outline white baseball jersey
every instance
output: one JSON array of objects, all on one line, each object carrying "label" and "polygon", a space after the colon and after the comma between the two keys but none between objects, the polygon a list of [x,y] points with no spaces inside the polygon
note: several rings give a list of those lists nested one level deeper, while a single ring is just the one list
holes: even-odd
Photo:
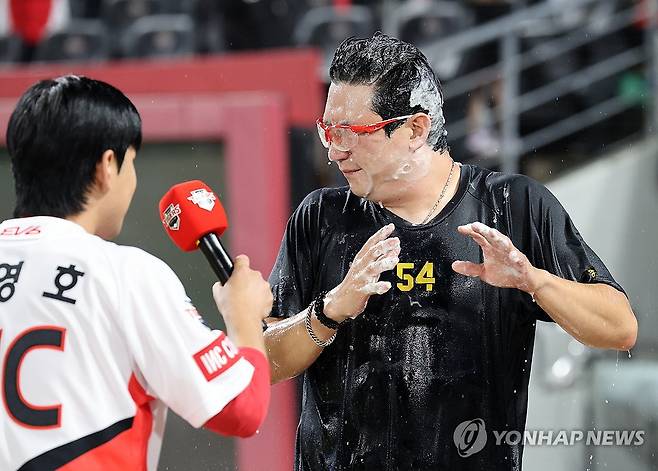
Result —
[{"label": "white baseball jersey", "polygon": [[34,217],[3,221],[0,225],[0,352],[2,408],[0,414],[0,470],[60,469],[72,471],[156,469],[168,406],[196,428],[204,424],[249,385],[255,369],[222,332],[205,328],[176,275],[164,262],[137,248],[116,245],[86,232],[81,226],[67,220],[50,217]]}]

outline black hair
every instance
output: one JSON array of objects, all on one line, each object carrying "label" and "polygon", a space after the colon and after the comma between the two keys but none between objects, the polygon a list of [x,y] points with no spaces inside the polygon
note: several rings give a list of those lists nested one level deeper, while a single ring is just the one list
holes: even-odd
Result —
[{"label": "black hair", "polygon": [[[351,85],[374,85],[371,109],[384,119],[424,112],[431,116],[432,123],[427,143],[435,150],[448,150],[443,110],[443,97],[442,88],[427,59],[416,46],[378,32],[370,38],[360,39],[352,37],[342,42],[335,52],[329,71],[330,78],[333,83],[343,83]],[[385,129],[387,136],[404,123],[399,122],[388,125]]]},{"label": "black hair", "polygon": [[126,150],[132,146],[137,152],[141,145],[141,119],[137,110],[130,100],[120,91],[107,83],[85,77],[70,75],[38,82],[28,89],[19,100],[9,120],[6,137],[7,146],[11,161],[15,185],[16,198],[15,217],[42,215],[62,217],[78,214],[84,209],[87,193],[94,181],[96,165],[106,150],[113,150],[120,170]]}]

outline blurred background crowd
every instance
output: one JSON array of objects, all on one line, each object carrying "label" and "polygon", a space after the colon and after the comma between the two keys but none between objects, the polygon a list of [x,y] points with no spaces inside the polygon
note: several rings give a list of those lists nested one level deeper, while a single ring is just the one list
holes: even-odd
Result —
[{"label": "blurred background crowd", "polygon": [[[529,16],[514,26],[519,41],[514,45],[522,54],[514,94],[535,90],[572,76],[581,86],[559,84],[527,103],[520,103],[520,135],[530,134],[616,96],[622,98],[628,105],[623,114],[597,121],[596,126],[581,126],[568,135],[567,157],[558,171],[604,145],[615,143],[642,129],[641,108],[647,97],[646,77],[639,71],[645,60],[610,63],[604,60],[642,45],[647,22],[647,5],[630,0],[605,0],[572,3],[568,0],[383,0],[377,1],[317,0],[0,0],[0,64],[168,58],[224,54],[273,48],[315,47],[321,50],[326,60],[319,73],[326,79],[328,62],[335,47],[346,37],[370,35],[378,29],[424,48],[444,86],[451,144],[463,159],[488,159],[486,166],[500,166],[500,153],[505,150],[502,133],[504,83],[500,40],[506,31],[482,39],[476,44],[461,44],[457,50],[438,47],[442,40],[527,8],[548,3],[554,6],[553,14]],[[565,151],[564,139],[542,139],[530,149],[522,149],[521,156],[530,150],[544,154]],[[593,65],[606,69],[598,81],[575,73]],[[542,159],[534,159],[535,172],[546,172]]]}]

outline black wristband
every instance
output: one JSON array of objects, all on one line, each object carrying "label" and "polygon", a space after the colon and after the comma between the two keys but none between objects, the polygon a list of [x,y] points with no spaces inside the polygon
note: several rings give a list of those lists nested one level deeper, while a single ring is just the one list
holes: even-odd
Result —
[{"label": "black wristband", "polygon": [[316,297],[311,304],[312,309],[320,323],[328,328],[336,330],[340,327],[342,323],[337,322],[331,319],[324,314],[324,298],[328,291],[321,291]]}]

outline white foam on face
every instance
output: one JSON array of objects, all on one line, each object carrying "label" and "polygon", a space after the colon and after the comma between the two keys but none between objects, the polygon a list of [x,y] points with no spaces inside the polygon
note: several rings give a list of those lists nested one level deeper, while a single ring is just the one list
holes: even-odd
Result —
[{"label": "white foam on face", "polygon": [[411,164],[407,162],[401,166],[393,177],[393,178],[398,180],[399,176],[409,174],[412,169],[412,168]]},{"label": "white foam on face", "polygon": [[[415,152],[398,149],[392,152],[392,146],[386,146],[383,141],[378,152],[369,156],[367,168],[362,176],[367,178],[367,190],[364,197],[370,199],[371,195],[386,204],[392,193],[398,194],[405,193],[413,188],[416,184],[431,172],[432,156],[424,152]],[[395,132],[406,132],[401,128],[397,128]],[[392,138],[383,136],[382,139],[388,140]]]},{"label": "white foam on face", "polygon": [[427,176],[431,169],[431,158],[425,154],[417,152],[412,154],[398,159],[398,166],[396,170],[392,175],[392,180],[414,183],[422,179]]},{"label": "white foam on face", "polygon": [[[438,140],[439,134],[445,134],[445,120],[442,109],[443,101],[441,96],[432,77],[428,71],[424,71],[419,84],[410,92],[410,105],[412,108],[418,106],[429,111],[431,126],[428,142],[431,145]],[[391,174],[385,181],[405,182],[409,184],[415,183],[427,176],[431,169],[431,159],[418,151],[409,155],[393,157],[396,167]]]},{"label": "white foam on face", "polygon": [[[423,152],[403,152],[399,155],[390,154],[390,146],[381,145],[379,151],[368,155],[359,156],[359,151],[363,151],[363,139],[382,139],[382,136],[360,136],[360,148],[357,152],[357,158],[349,156],[341,167],[351,169],[357,165],[362,170],[348,179],[353,193],[367,199],[389,200],[391,191],[397,194],[407,191],[420,180],[428,175],[431,169],[431,159]],[[330,87],[331,105],[336,108],[327,108],[326,119],[331,125],[345,121],[350,123],[371,124],[366,117],[371,113],[366,105],[364,109],[363,96],[358,89],[353,94],[354,86],[333,83]],[[411,100],[412,106],[418,104],[430,111],[431,116],[439,116],[443,121],[441,97],[429,74],[412,93]],[[383,188],[381,187],[392,182],[396,187]],[[342,98],[343,103],[335,103]],[[383,152],[385,147],[389,148],[387,152]],[[374,144],[371,149],[377,148]],[[348,94],[343,98],[344,93]]]},{"label": "white foam on face", "polygon": [[364,197],[368,198],[374,193],[375,189],[380,190],[374,195],[379,199],[385,200],[387,199],[383,193],[384,189],[382,187],[387,184],[395,184],[394,192],[397,194],[406,192],[411,189],[421,180],[428,175],[431,169],[431,156],[424,153],[418,152],[407,154],[387,154],[382,152],[377,155],[374,155],[369,158],[372,164],[368,170],[363,169],[364,175],[362,176],[367,178],[367,190]]}]

